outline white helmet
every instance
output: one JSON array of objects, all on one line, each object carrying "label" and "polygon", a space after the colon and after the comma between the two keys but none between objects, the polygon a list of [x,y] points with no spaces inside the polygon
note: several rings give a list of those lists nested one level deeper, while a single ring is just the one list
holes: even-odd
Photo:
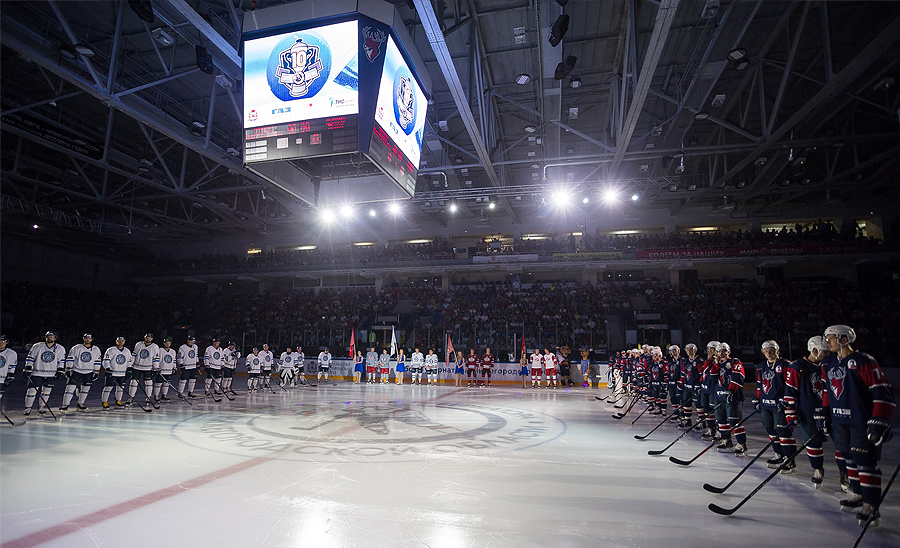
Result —
[{"label": "white helmet", "polygon": [[670,353],[671,354],[677,351],[680,352],[680,347],[677,345],[673,345],[670,345],[668,349]]},{"label": "white helmet", "polygon": [[714,348],[712,349],[717,349],[720,343],[717,341],[710,341],[707,345],[707,349]]},{"label": "white helmet", "polygon": [[723,342],[719,342],[716,347],[717,352],[718,351],[723,351],[723,350],[730,354],[731,350],[730,345],[727,343]]},{"label": "white helmet", "polygon": [[808,339],[807,346],[809,352],[812,352],[813,349],[817,349],[821,353],[829,350],[828,346],[823,337],[821,336],[813,336]]},{"label": "white helmet", "polygon": [[841,324],[829,326],[825,331],[824,336],[826,339],[828,335],[835,335],[839,343],[842,336],[847,336],[847,343],[840,343],[843,344],[852,344],[856,338],[855,330],[849,326]]},{"label": "white helmet", "polygon": [[762,343],[761,349],[763,352],[768,348],[773,348],[777,351],[779,351],[780,347],[776,341],[772,340],[767,340]]},{"label": "white helmet", "polygon": [[686,351],[691,348],[692,348],[696,351],[697,350],[697,346],[693,343],[688,343],[685,347],[685,349]]},{"label": "white helmet", "polygon": [[661,357],[663,355],[661,349],[658,347],[653,347],[650,354],[655,356],[657,355]]}]

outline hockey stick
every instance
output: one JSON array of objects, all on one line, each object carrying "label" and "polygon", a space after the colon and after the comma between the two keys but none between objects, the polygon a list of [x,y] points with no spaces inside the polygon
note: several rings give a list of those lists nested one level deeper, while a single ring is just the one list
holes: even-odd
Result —
[{"label": "hockey stick", "polygon": [[22,419],[23,420],[16,421],[12,420],[2,409],[2,393],[0,393],[0,412],[6,420],[10,423],[12,427],[22,426],[22,425],[26,424],[26,420]]},{"label": "hockey stick", "polygon": [[853,548],[857,548],[866,532],[875,518],[880,507],[884,500],[887,493],[897,476],[900,469],[900,464],[899,462],[889,481],[883,490],[880,498],[873,511],[863,526],[863,528],[853,547]]},{"label": "hockey stick", "polygon": [[215,391],[214,389],[211,393],[205,388],[207,375],[205,372],[201,372],[198,366],[197,371],[201,377],[204,383],[204,388],[207,396],[211,396],[213,400],[217,403],[221,402],[221,397],[216,398]]},{"label": "hockey stick", "polygon": [[613,418],[617,420],[620,420],[626,416],[636,404],[638,400],[638,396],[633,396],[630,403],[625,411],[623,412],[612,415],[612,419]]},{"label": "hockey stick", "polygon": [[[166,376],[160,374],[161,378],[162,377],[172,390],[174,390],[177,395],[176,399],[180,400],[187,403],[191,406],[193,405],[188,398],[181,396],[180,392],[177,389],[169,380]],[[174,375],[174,372],[170,375]]]},{"label": "hockey stick", "polygon": [[48,404],[46,399],[43,397],[42,390],[38,390],[38,389],[34,384],[30,376],[28,378],[28,382],[36,391],[37,396],[38,396],[44,405],[47,410],[51,415],[55,421],[59,421],[58,417],[54,414],[52,410]]},{"label": "hockey stick", "polygon": [[[154,409],[159,410],[160,406],[154,403],[144,387],[142,382],[137,381],[137,385],[145,395],[146,400]],[[134,381],[134,379],[131,380]]]},{"label": "hockey stick", "polygon": [[[756,461],[768,450],[768,448],[774,444],[776,440],[774,438],[766,445],[763,448],[754,458],[750,460],[734,478],[725,486],[720,488],[704,482],[703,488],[708,491],[714,493],[719,494],[723,493],[741,477],[750,467]],[[794,422],[785,427],[779,432],[776,435],[776,439],[780,438],[781,434],[794,425]]]},{"label": "hockey stick", "polygon": [[217,386],[222,392],[229,401],[234,401],[235,398],[229,395],[217,378],[211,375],[210,374],[210,379],[211,379],[214,387]]},{"label": "hockey stick", "polygon": [[673,411],[673,412],[666,416],[660,423],[644,436],[634,435],[634,438],[640,440],[644,440],[657,429],[661,426],[677,413],[677,411]]},{"label": "hockey stick", "polygon": [[[115,385],[122,391],[123,397],[129,393],[124,389],[122,385],[118,383],[112,375],[108,376],[110,377]],[[149,413],[153,410],[145,407],[137,401],[137,404],[143,411]]]},{"label": "hockey stick", "polygon": [[[690,428],[684,432],[680,435],[672,442],[662,450],[654,450],[648,451],[648,455],[659,455],[663,453],[670,448],[688,433],[692,431]],[[720,406],[724,404],[724,401],[716,406],[713,411]]]},{"label": "hockey stick", "polygon": [[[673,463],[685,466],[690,465],[706,452],[714,446],[720,441],[715,438],[711,444],[694,457],[687,461],[676,458],[670,456],[669,459]],[[743,424],[743,423],[758,411],[754,410],[732,428],[732,429]]]},{"label": "hockey stick", "polygon": [[[652,406],[648,405],[631,423],[632,427],[634,425],[636,421],[642,417],[651,407]],[[640,398],[638,398],[639,402]]]},{"label": "hockey stick", "polygon": [[[783,470],[787,464],[793,460],[793,455],[791,459],[787,459],[780,465],[761,483],[749,494],[734,507],[730,509],[723,508],[713,503],[708,504],[708,508],[712,511],[720,515],[732,515],[758,492],[773,478]],[[822,430],[817,430],[815,434],[811,437],[795,451],[794,456],[798,455],[802,451],[814,440],[816,436]]]}]

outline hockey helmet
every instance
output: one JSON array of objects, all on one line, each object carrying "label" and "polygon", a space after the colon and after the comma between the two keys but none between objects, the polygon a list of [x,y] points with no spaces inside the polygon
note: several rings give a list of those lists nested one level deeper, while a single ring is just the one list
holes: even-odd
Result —
[{"label": "hockey helmet", "polygon": [[762,343],[761,348],[761,349],[764,353],[767,348],[773,348],[777,351],[779,351],[780,347],[776,341],[772,340],[767,340]]},{"label": "hockey helmet", "polygon": [[92,334],[88,332],[83,334],[83,339],[85,339],[89,338],[93,339],[93,335]]},{"label": "hockey helmet", "polygon": [[44,338],[46,338],[51,336],[53,337],[57,337],[57,333],[56,332],[52,330],[49,330],[45,333]]},{"label": "hockey helmet", "polygon": [[711,349],[717,349],[720,343],[717,341],[710,341],[707,345],[707,349],[713,348]]},{"label": "hockey helmet", "polygon": [[154,336],[153,334],[148,332],[149,333],[145,333],[144,338],[154,338]]},{"label": "hockey helmet", "polygon": [[[855,330],[849,326],[840,324],[830,326],[825,330],[824,337],[826,340],[828,335],[835,335],[837,339],[840,344],[852,344],[856,338]],[[840,343],[841,336],[847,336],[847,343]]]},{"label": "hockey helmet", "polygon": [[679,352],[680,354],[680,347],[677,345],[673,345],[675,344],[671,345],[668,348],[670,354],[674,354],[675,352]]},{"label": "hockey helmet", "polygon": [[716,347],[717,352],[718,351],[725,351],[725,352],[730,354],[731,350],[730,345],[727,343],[723,342],[719,342]]},{"label": "hockey helmet", "polygon": [[653,347],[651,351],[651,355],[657,356],[661,356],[660,357],[663,355],[662,350],[658,347]]},{"label": "hockey helmet", "polygon": [[685,349],[686,351],[691,348],[695,351],[697,351],[697,346],[693,343],[687,343],[689,344],[685,345]]},{"label": "hockey helmet", "polygon": [[820,336],[813,336],[808,339],[807,346],[809,353],[816,349],[821,353],[829,350],[828,346],[824,339],[824,337]]}]

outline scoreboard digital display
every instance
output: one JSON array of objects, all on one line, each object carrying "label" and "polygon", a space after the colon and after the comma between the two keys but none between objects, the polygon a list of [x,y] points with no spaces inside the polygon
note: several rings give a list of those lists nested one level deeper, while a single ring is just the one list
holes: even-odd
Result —
[{"label": "scoreboard digital display", "polygon": [[414,193],[426,118],[427,100],[418,82],[410,70],[392,36],[388,36],[385,58],[376,106],[374,127],[369,149],[369,156],[373,161],[411,195]]},{"label": "scoreboard digital display", "polygon": [[359,78],[358,74],[357,21],[353,20],[309,29],[248,40],[244,41],[244,129],[245,163],[322,156],[358,150]]}]

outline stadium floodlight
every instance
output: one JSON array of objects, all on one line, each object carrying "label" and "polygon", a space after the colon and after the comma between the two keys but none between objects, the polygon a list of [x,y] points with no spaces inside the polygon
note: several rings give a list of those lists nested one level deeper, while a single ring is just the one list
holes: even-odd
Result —
[{"label": "stadium floodlight", "polygon": [[369,211],[369,215],[372,217],[374,217],[378,214],[377,213],[375,209],[371,209]]},{"label": "stadium floodlight", "polygon": [[590,199],[587,195],[583,197],[582,202],[584,204],[588,204],[590,200]]},{"label": "stadium floodlight", "polygon": [[549,43],[553,47],[558,46],[568,30],[570,18],[568,14],[561,14],[551,27],[551,32],[548,38]]},{"label": "stadium floodlight", "polygon": [[563,206],[569,203],[570,197],[569,193],[564,190],[558,190],[552,194],[551,198],[553,203],[559,206]]},{"label": "stadium floodlight", "polygon": [[494,209],[496,206],[495,202],[490,202],[488,207],[490,208],[488,209]]},{"label": "stadium floodlight", "polygon": [[399,203],[395,202],[389,205],[389,210],[391,214],[395,215],[399,215],[401,211],[401,207]]},{"label": "stadium floodlight", "polygon": [[332,212],[328,209],[321,209],[319,215],[322,222],[326,224],[330,224],[334,219]]},{"label": "stadium floodlight", "polygon": [[451,212],[455,213],[457,210],[458,209],[456,203],[452,203],[450,206],[450,212]]},{"label": "stadium floodlight", "polygon": [[632,193],[631,200],[634,201],[638,201],[640,198],[639,194],[635,193],[633,195]]},{"label": "stadium floodlight", "polygon": [[342,214],[345,219],[349,219],[353,217],[354,213],[354,209],[351,204],[346,204],[342,206],[341,211]]},{"label": "stadium floodlight", "polygon": [[609,188],[604,191],[604,202],[611,203],[617,201],[618,197],[618,193],[616,189]]}]

